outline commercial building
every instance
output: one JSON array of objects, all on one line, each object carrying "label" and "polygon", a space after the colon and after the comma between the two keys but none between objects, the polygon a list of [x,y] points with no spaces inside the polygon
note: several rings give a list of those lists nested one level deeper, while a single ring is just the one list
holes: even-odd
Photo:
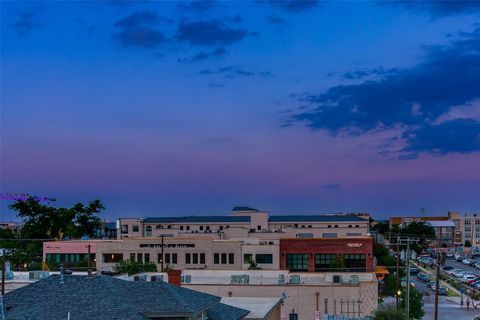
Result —
[{"label": "commercial building", "polygon": [[437,239],[441,237],[443,243],[444,243],[449,247],[454,247],[463,246],[464,242],[465,242],[464,237],[465,230],[461,215],[455,212],[448,212],[447,216],[397,216],[389,218],[389,224],[391,228],[394,225],[398,225],[402,228],[412,222],[424,222],[428,223],[434,227]]},{"label": "commercial building", "polygon": [[369,216],[364,214],[360,215],[352,214],[306,215],[272,215],[267,211],[260,211],[256,209],[247,207],[234,207],[230,215],[226,216],[201,216],[130,218],[122,218],[117,220],[117,239],[133,238],[180,237],[188,237],[207,234],[217,239],[243,238],[250,237],[263,240],[285,238],[331,238],[366,235],[369,231]]}]

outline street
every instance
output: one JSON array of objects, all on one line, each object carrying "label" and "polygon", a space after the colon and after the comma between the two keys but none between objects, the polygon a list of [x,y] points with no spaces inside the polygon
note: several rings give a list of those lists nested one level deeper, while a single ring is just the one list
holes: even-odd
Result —
[{"label": "street", "polygon": [[[461,307],[459,302],[455,302],[459,300],[455,298],[444,296],[439,296],[439,320],[454,320],[472,320],[476,316],[480,316],[480,310],[474,311],[471,307],[471,310],[467,310],[465,306]],[[434,291],[427,287],[427,283],[420,281],[417,277],[412,277],[414,283],[416,287],[419,291],[424,292],[424,304],[425,316],[422,318],[425,320],[434,320],[434,308],[435,298]]]}]

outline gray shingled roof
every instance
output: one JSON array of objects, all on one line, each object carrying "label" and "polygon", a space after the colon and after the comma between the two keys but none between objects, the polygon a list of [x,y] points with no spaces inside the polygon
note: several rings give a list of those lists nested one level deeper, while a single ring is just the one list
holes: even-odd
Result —
[{"label": "gray shingled roof", "polygon": [[[6,319],[19,320],[29,320],[66,319],[69,311],[72,320],[83,319],[119,319],[144,320],[153,315],[188,315],[208,310],[220,304],[220,298],[212,295],[185,288],[174,286],[164,282],[143,282],[127,281],[107,276],[100,275],[91,277],[70,275],[64,277],[64,284],[60,284],[59,275],[53,275],[49,277],[8,293],[4,297],[4,304],[7,315]],[[220,313],[212,320],[237,320],[244,317],[231,318],[229,314],[240,314],[246,310],[230,307],[229,312]]]},{"label": "gray shingled roof", "polygon": [[231,320],[242,319],[249,314],[249,311],[244,309],[234,307],[221,303],[220,303],[209,309],[207,313],[208,319],[214,319]]}]

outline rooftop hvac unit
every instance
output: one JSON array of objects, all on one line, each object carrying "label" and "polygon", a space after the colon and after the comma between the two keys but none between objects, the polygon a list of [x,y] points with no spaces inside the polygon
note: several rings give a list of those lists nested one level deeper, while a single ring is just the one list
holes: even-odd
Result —
[{"label": "rooftop hvac unit", "polygon": [[151,281],[154,282],[160,282],[164,281],[163,279],[163,275],[152,275],[151,277]]},{"label": "rooftop hvac unit", "polygon": [[300,275],[290,275],[289,279],[289,283],[292,284],[300,284]]},{"label": "rooftop hvac unit", "polygon": [[333,283],[337,283],[337,284],[341,283],[341,275],[334,275],[333,278]]}]

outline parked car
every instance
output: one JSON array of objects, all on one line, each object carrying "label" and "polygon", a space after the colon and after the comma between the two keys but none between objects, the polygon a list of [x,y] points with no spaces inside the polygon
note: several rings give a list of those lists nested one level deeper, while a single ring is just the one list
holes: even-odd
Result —
[{"label": "parked car", "polygon": [[462,260],[462,263],[466,265],[469,265],[470,264],[472,260],[468,258],[466,258]]},{"label": "parked car", "polygon": [[448,288],[443,286],[439,286],[439,290],[438,291],[439,295],[448,295]]},{"label": "parked car", "polygon": [[410,267],[410,274],[412,275],[416,275],[420,273],[420,269],[417,267]]},{"label": "parked car", "polygon": [[418,279],[424,282],[428,282],[429,280],[429,276],[427,274],[423,273],[419,273],[417,276]]},{"label": "parked car", "polygon": [[464,254],[457,253],[456,255],[455,253],[455,260],[457,261],[461,261],[467,258],[468,257]]},{"label": "parked car", "polygon": [[479,276],[468,274],[460,278],[461,281],[465,283],[466,283],[470,280],[474,280],[479,278],[477,277]]},{"label": "parked car", "polygon": [[454,253],[452,252],[447,252],[445,256],[447,258],[454,258]]},{"label": "parked car", "polygon": [[445,265],[447,266],[443,266],[442,269],[444,271],[453,270],[454,268],[455,267],[451,266]]},{"label": "parked car", "polygon": [[460,269],[454,268],[456,269],[451,269],[444,272],[449,275],[453,275],[453,273],[463,271]]}]

